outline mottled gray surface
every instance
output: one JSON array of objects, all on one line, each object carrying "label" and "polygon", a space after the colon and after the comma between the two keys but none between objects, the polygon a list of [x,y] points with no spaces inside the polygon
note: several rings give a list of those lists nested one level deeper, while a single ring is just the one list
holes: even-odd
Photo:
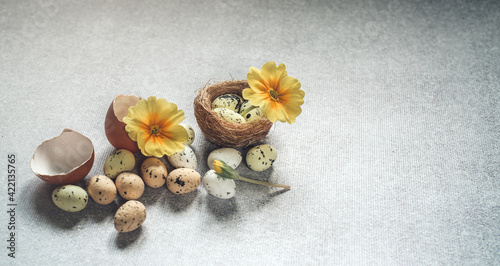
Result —
[{"label": "mottled gray surface", "polygon": [[[17,157],[16,210],[16,259],[7,258],[8,216],[6,203],[0,205],[0,264],[208,264],[217,265],[252,264],[413,264],[500,264],[500,107],[500,1],[230,1],[226,0],[210,1],[0,1],[0,60],[1,120],[0,200],[7,202],[7,155],[14,152]],[[201,187],[191,195],[177,196],[164,189],[148,189],[140,200],[147,206],[148,218],[141,229],[129,234],[118,234],[113,227],[113,216],[122,199],[109,206],[99,206],[93,202],[80,213],[64,213],[52,204],[50,195],[54,187],[41,181],[30,170],[29,161],[37,145],[69,128],[81,132],[94,142],[96,161],[88,177],[101,173],[105,158],[114,151],[103,133],[104,116],[111,101],[118,94],[164,97],[186,111],[186,122],[194,126],[198,137],[192,147],[198,155],[200,173],[206,172],[205,158],[216,146],[207,142],[196,125],[192,104],[196,90],[210,81],[244,79],[250,66],[258,67],[270,60],[286,64],[289,75],[299,78],[306,96],[302,114],[294,125],[276,124],[265,141],[278,149],[278,159],[272,169],[260,175],[251,173],[244,164],[237,170],[251,177],[292,185],[292,190],[271,197],[272,189],[239,182],[237,196],[228,202],[214,198]]]}]

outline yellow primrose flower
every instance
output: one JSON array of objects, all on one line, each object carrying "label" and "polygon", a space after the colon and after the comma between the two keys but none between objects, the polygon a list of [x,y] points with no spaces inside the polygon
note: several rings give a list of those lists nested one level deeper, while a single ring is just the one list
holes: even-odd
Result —
[{"label": "yellow primrose flower", "polygon": [[275,62],[271,61],[263,65],[261,70],[254,67],[250,67],[247,77],[247,81],[250,87],[243,90],[242,94],[244,99],[249,100],[252,105],[260,107],[267,118],[274,123],[278,120],[282,122],[294,123],[296,118],[302,111],[300,106],[304,103],[303,99],[305,95],[304,91],[300,90],[301,85],[299,81],[295,78],[288,76],[286,70],[286,66],[283,64],[276,66]]},{"label": "yellow primrose flower", "polygon": [[244,177],[240,176],[231,166],[220,160],[214,160],[213,162],[214,170],[218,176],[224,179],[230,179],[239,180],[251,183],[276,187],[280,187],[286,189],[284,190],[289,190],[291,186],[285,185],[277,184],[251,179]]},{"label": "yellow primrose flower", "polygon": [[145,156],[161,157],[165,155],[169,156],[176,152],[184,150],[184,144],[188,139],[188,134],[185,128],[178,124],[185,118],[183,110],[178,110],[177,105],[169,102],[162,98],[158,99],[152,96],[147,99],[141,99],[135,106],[129,107],[128,114],[123,120],[126,124],[125,130],[127,131],[130,138],[138,143],[138,147]]}]

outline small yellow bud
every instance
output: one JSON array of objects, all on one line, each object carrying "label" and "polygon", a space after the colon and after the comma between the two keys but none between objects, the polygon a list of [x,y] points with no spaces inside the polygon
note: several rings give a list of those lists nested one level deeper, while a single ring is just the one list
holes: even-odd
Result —
[{"label": "small yellow bud", "polygon": [[223,166],[225,166],[218,160],[214,160],[213,163],[214,167],[214,171],[219,174],[221,174],[223,172],[221,168]]}]

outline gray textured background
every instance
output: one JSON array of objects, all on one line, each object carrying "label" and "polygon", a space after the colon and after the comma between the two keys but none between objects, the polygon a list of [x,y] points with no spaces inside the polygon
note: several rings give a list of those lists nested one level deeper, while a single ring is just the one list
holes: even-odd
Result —
[{"label": "gray textured background", "polygon": [[[0,1],[0,58],[1,122],[0,201],[7,201],[7,154],[17,154],[16,227],[17,259],[7,258],[8,218],[6,203],[0,205],[0,262],[14,264],[112,263],[117,264],[279,264],[500,264],[500,107],[500,1],[266,1],[63,1],[59,0],[19,1]],[[207,142],[196,125],[192,104],[196,91],[210,81],[244,79],[250,66],[258,67],[270,60],[286,64],[289,75],[299,78],[306,96],[302,114],[294,125],[276,124],[265,141],[278,149],[278,159],[273,168],[262,175],[252,175],[244,165],[238,170],[253,177],[291,185],[292,191],[270,197],[271,189],[238,182],[237,196],[229,201],[214,199],[201,187],[192,194],[177,197],[165,189],[147,189],[141,200],[147,207],[148,217],[141,230],[128,234],[118,234],[113,227],[113,216],[122,199],[109,206],[99,206],[92,202],[80,213],[64,213],[52,204],[50,195],[54,187],[41,181],[30,170],[29,161],[37,145],[69,127],[87,136],[95,143],[96,160],[89,176],[100,174],[106,157],[114,151],[103,133],[104,116],[112,99],[119,94],[164,97],[186,111],[186,122],[195,127],[197,138],[192,147],[198,155],[200,173],[206,172],[205,158],[216,146]]]}]

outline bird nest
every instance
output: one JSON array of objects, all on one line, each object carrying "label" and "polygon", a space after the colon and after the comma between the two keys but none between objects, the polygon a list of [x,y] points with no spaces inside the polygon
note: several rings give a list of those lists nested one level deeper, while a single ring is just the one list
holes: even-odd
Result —
[{"label": "bird nest", "polygon": [[233,80],[207,85],[198,91],[194,103],[194,113],[199,127],[208,140],[220,146],[237,148],[238,147],[247,147],[253,144],[263,141],[273,124],[265,116],[260,120],[250,123],[241,123],[241,124],[229,122],[224,120],[212,110],[211,105],[212,101],[219,96],[225,94],[236,94],[242,97],[242,90],[249,87],[246,80]]}]

